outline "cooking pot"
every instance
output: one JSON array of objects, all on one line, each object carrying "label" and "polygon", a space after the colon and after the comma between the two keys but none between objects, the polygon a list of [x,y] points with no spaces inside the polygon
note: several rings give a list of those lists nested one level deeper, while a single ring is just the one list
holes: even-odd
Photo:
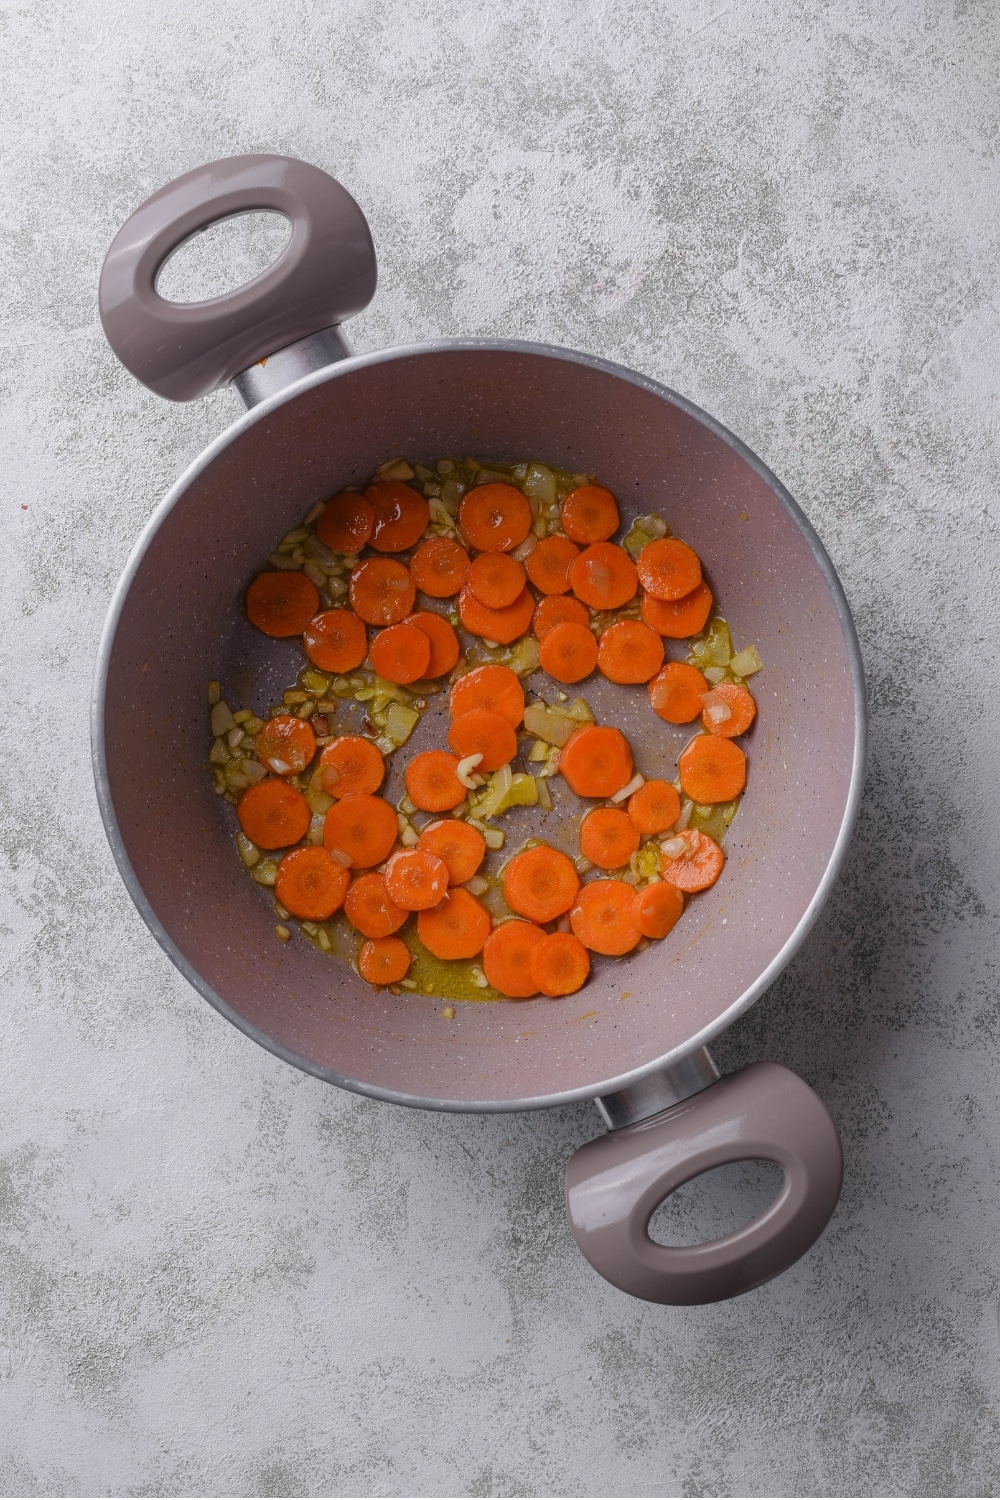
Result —
[{"label": "cooking pot", "polygon": [[[281,1058],[332,1084],[396,1104],[451,1111],[521,1111],[593,1099],[609,1131],[575,1153],[566,1170],[567,1213],[580,1250],[600,1273],[627,1293],[659,1303],[693,1304],[728,1298],[766,1282],[800,1257],[824,1229],[839,1196],[843,1162],[835,1124],[814,1091],[781,1065],[759,1062],[721,1080],[705,1046],[765,991],[804,940],[837,877],[857,815],[865,757],[865,695],[859,649],[844,593],[818,537],[788,493],[754,454],[694,404],[644,376],[588,354],[519,341],[456,338],[355,356],[341,326],[373,297],[377,268],[364,214],[344,188],[314,166],[280,156],[249,155],[213,163],[173,181],[137,208],[112,243],[100,279],[100,313],[110,345],[129,370],[161,396],[185,401],[231,381],[249,408],[173,484],[135,546],[111,606],[100,649],[93,707],[93,751],[100,810],[121,875],[150,929],[182,973],[235,1026]],[[699,552],[738,644],[755,642],[765,667],[754,683],[761,712],[747,742],[750,772],[744,803],[726,841],[727,867],[715,887],[693,899],[671,937],[625,959],[598,959],[585,990],[567,999],[457,1005],[453,1019],[438,995],[376,991],[306,941],[276,942],[271,902],[249,884],[233,847],[233,810],[214,794],[207,768],[206,682],[220,678],[230,698],[261,712],[297,674],[299,646],[256,634],[241,608],[245,587],[275,544],[314,504],[400,454],[428,465],[443,454],[474,455],[485,463],[533,459],[596,476],[616,494],[624,522],[655,509]],[[169,304],[155,290],[163,263],[189,237],[221,219],[252,211],[278,211],[291,222],[290,239],[272,266],[245,287],[205,302]],[[738,1232],[694,1247],[655,1244],[647,1232],[655,1208],[681,1184],[721,1164],[754,1158],[779,1164],[785,1178],[772,1204]],[[644,690],[598,680],[585,688],[598,722],[620,724],[646,773],[673,766],[687,735],[651,714]],[[561,805],[513,814],[509,847],[573,809],[564,787]],[[410,743],[414,750],[445,742],[445,694],[434,700]],[[395,770],[386,795],[402,790]]]}]

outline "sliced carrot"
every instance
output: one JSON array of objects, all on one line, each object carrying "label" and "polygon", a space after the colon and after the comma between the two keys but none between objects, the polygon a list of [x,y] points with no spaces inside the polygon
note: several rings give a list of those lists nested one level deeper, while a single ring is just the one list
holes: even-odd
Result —
[{"label": "sliced carrot", "polygon": [[572,684],[582,680],[593,672],[598,663],[598,642],[589,627],[569,620],[551,627],[540,639],[539,654],[540,667],[552,678],[566,684]]},{"label": "sliced carrot", "polygon": [[328,795],[338,798],[354,794],[374,794],[382,784],[385,774],[385,762],[378,748],[368,739],[355,735],[342,735],[323,748],[320,758],[322,788]]},{"label": "sliced carrot", "polygon": [[662,852],[660,860],[660,873],[664,881],[676,886],[679,890],[690,893],[707,889],[715,883],[724,868],[725,858],[723,851],[716,841],[700,830],[690,828],[671,837],[667,842],[672,852]]},{"label": "sliced carrot", "polygon": [[726,738],[734,738],[746,732],[752,724],[756,715],[756,702],[746,687],[740,684],[723,682],[719,684],[703,697],[702,724],[709,733]]},{"label": "sliced carrot", "polygon": [[647,625],[635,620],[622,620],[611,625],[601,633],[599,644],[598,668],[609,681],[621,684],[635,684],[649,681],[659,671],[663,661],[664,651],[662,639]]},{"label": "sliced carrot", "polygon": [[314,921],[324,921],[342,906],[350,884],[350,876],[347,870],[332,860],[328,852],[321,846],[312,845],[290,851],[280,862],[274,889],[276,899],[295,917]]},{"label": "sliced carrot", "polygon": [[565,595],[550,595],[543,598],[536,607],[533,615],[532,626],[533,631],[539,641],[551,630],[557,626],[566,623],[572,623],[588,628],[590,615],[587,609],[578,599]]},{"label": "sliced carrot", "polygon": [[539,844],[517,855],[508,863],[503,872],[503,888],[508,905],[517,913],[539,923],[553,921],[569,909],[579,888],[579,878],[573,862],[562,852],[543,844]]},{"label": "sliced carrot", "polygon": [[485,840],[479,831],[461,820],[452,818],[435,821],[423,829],[417,847],[425,848],[442,860],[447,865],[450,886],[461,885],[473,878],[487,853]]},{"label": "sliced carrot", "polygon": [[303,771],[315,755],[316,743],[314,731],[309,723],[292,715],[280,714],[266,721],[256,740],[257,757],[270,769],[283,776],[296,775]]},{"label": "sliced carrot", "polygon": [[607,798],[612,796],[631,780],[633,772],[633,758],[628,742],[618,729],[608,726],[586,725],[576,730],[561,751],[559,769],[577,796],[592,798]]},{"label": "sliced carrot", "polygon": [[384,875],[375,871],[359,875],[352,881],[345,900],[344,908],[346,916],[354,928],[369,939],[381,939],[397,931],[406,921],[408,913],[395,905],[389,897]]},{"label": "sliced carrot", "polygon": [[675,824],[680,814],[680,797],[675,787],[666,781],[653,779],[644,783],[629,799],[627,808],[628,814],[641,835],[648,836],[664,832]]},{"label": "sliced carrot", "polygon": [[253,843],[267,851],[296,844],[306,835],[311,818],[310,808],[302,793],[279,778],[268,778],[254,784],[243,793],[237,805],[237,815],[243,832]]},{"label": "sliced carrot", "polygon": [[246,594],[246,610],[251,623],[268,636],[282,638],[301,634],[319,609],[319,596],[315,585],[305,574],[295,570],[261,572],[251,581]]},{"label": "sliced carrot", "polygon": [[532,516],[529,502],[520,490],[509,484],[498,482],[479,486],[469,491],[461,501],[458,517],[460,528],[471,545],[480,552],[508,552],[525,540],[531,530]]},{"label": "sliced carrot", "polygon": [[405,771],[405,783],[408,794],[417,807],[427,811],[438,812],[450,810],[465,799],[467,790],[458,779],[456,772],[458,758],[442,750],[431,750],[415,756],[408,764]]},{"label": "sliced carrot", "polygon": [[685,899],[679,888],[664,879],[636,892],[633,904],[633,917],[642,935],[651,939],[662,939],[670,932],[683,912]]},{"label": "sliced carrot", "polygon": [[420,912],[417,919],[417,933],[422,944],[436,957],[442,959],[469,959],[480,953],[491,929],[491,918],[483,906],[468,892],[461,887],[452,887],[437,907]]},{"label": "sliced carrot", "polygon": [[586,485],[573,490],[565,499],[561,508],[562,528],[573,541],[586,545],[607,540],[619,528],[620,520],[616,501],[610,491],[598,485]]},{"label": "sliced carrot", "polygon": [[642,619],[661,636],[673,639],[682,639],[698,634],[704,627],[710,615],[713,602],[712,592],[703,580],[692,592],[675,601],[663,601],[643,591],[641,609]]},{"label": "sliced carrot", "polygon": [[624,605],[635,596],[638,586],[636,568],[628,554],[621,546],[602,540],[585,548],[570,566],[569,573],[572,590],[586,605],[598,610],[611,610]]},{"label": "sliced carrot", "polygon": [[698,717],[702,708],[702,697],[708,690],[708,684],[702,673],[696,668],[685,663],[669,661],[649,684],[649,701],[654,711],[661,719],[674,724],[683,724],[691,722]]},{"label": "sliced carrot", "polygon": [[483,946],[483,969],[488,982],[502,994],[513,999],[527,998],[537,994],[538,987],[532,977],[531,964],[532,954],[546,936],[542,929],[531,922],[515,919],[505,921],[490,933]]},{"label": "sliced carrot", "polygon": [[412,611],[416,593],[415,585],[406,567],[394,559],[377,557],[364,559],[351,571],[349,589],[351,605],[363,621],[376,626],[386,626],[399,623]]},{"label": "sliced carrot", "polygon": [[398,834],[397,814],[390,804],[381,797],[367,794],[349,793],[334,803],[326,814],[324,825],[324,845],[339,861],[346,857],[352,869],[368,869],[381,863],[391,851]]},{"label": "sliced carrot", "polygon": [[411,962],[411,955],[404,941],[391,936],[367,940],[363,945],[358,956],[358,971],[368,983],[380,987],[398,983],[407,976]]},{"label": "sliced carrot", "polygon": [[679,757],[678,768],[682,791],[696,803],[707,804],[730,801],[741,794],[746,784],[747,755],[731,740],[703,733],[691,741]]},{"label": "sliced carrot", "polygon": [[520,562],[505,552],[482,552],[472,562],[468,572],[467,587],[479,602],[492,609],[503,609],[513,604],[524,591],[526,584],[526,573]]},{"label": "sliced carrot", "polygon": [[430,654],[426,672],[427,678],[435,678],[450,672],[457,663],[460,653],[460,644],[456,633],[448,620],[430,611],[419,611],[407,617],[405,624],[415,626],[427,636],[430,644]]},{"label": "sliced carrot", "polygon": [[316,523],[316,532],[322,542],[333,551],[346,554],[355,554],[361,551],[371,538],[375,523],[375,516],[372,504],[364,495],[349,491],[344,491],[330,499]]},{"label": "sliced carrot", "polygon": [[633,915],[634,888],[621,880],[603,879],[585,884],[580,890],[577,900],[570,912],[570,922],[574,933],[584,945],[592,951],[611,956],[621,956],[635,947],[642,935]]},{"label": "sliced carrot", "polygon": [[628,864],[633,854],[637,852],[640,840],[640,833],[626,812],[617,809],[601,808],[590,812],[581,825],[580,842],[581,854],[593,864],[605,870],[618,869]]},{"label": "sliced carrot", "polygon": [[351,671],[364,661],[368,649],[367,634],[363,620],[351,609],[333,609],[315,614],[303,632],[303,645],[310,660],[324,671],[340,673]]},{"label": "sliced carrot", "polygon": [[670,537],[651,541],[639,554],[636,566],[643,588],[655,598],[667,601],[682,600],[698,587],[702,577],[701,564],[697,554],[688,545],[677,538]]},{"label": "sliced carrot", "polygon": [[475,769],[478,773],[488,774],[509,763],[517,753],[517,735],[509,720],[493,710],[481,709],[459,716],[453,720],[447,736],[449,746],[460,759],[479,754],[483,757]]},{"label": "sliced carrot", "polygon": [[527,632],[530,626],[535,601],[529,590],[525,589],[513,604],[503,609],[491,609],[481,603],[466,586],[459,595],[459,612],[462,624],[470,633],[501,644],[509,644]]},{"label": "sliced carrot", "polygon": [[525,561],[525,569],[532,584],[541,592],[547,595],[562,595],[570,590],[569,567],[579,553],[579,548],[569,538],[553,536],[542,539],[528,555]]},{"label": "sliced carrot", "polygon": [[458,593],[465,583],[470,564],[468,553],[454,540],[441,536],[434,536],[429,538],[418,547],[411,558],[410,570],[417,588],[430,597],[437,598],[448,598]]},{"label": "sliced carrot", "polygon": [[423,534],[429,521],[429,508],[426,500],[408,485],[398,480],[383,480],[371,485],[364,495],[373,508],[374,526],[370,541],[373,548],[384,553],[402,552],[414,546]]},{"label": "sliced carrot", "polygon": [[416,625],[403,622],[383,629],[373,639],[369,653],[371,666],[380,677],[389,682],[404,684],[416,681],[427,673],[431,652],[430,636]]},{"label": "sliced carrot", "polygon": [[482,708],[493,710],[505,717],[516,729],[523,719],[525,702],[523,688],[516,674],[510,668],[500,665],[488,664],[473,669],[455,682],[450,693],[450,713],[454,717]]},{"label": "sliced carrot", "polygon": [[590,974],[590,960],[586,948],[574,934],[557,932],[545,936],[542,942],[536,945],[531,954],[531,976],[540,991],[551,999],[579,991]]},{"label": "sliced carrot", "polygon": [[425,848],[416,847],[399,851],[390,856],[385,868],[386,889],[390,897],[401,909],[409,911],[423,910],[436,905],[443,899],[449,886],[448,868],[443,860]]}]

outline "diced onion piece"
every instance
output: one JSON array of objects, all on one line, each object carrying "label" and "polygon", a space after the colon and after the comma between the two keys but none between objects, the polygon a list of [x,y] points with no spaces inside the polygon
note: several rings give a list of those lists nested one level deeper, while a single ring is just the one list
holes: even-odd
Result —
[{"label": "diced onion piece", "polygon": [[687,841],[680,837],[673,836],[663,841],[660,846],[662,852],[670,859],[677,859],[683,855],[687,847]]},{"label": "diced onion piece", "polygon": [[546,779],[536,779],[536,784],[538,799],[538,805],[547,811],[552,809],[553,805],[551,793],[548,787]]},{"label": "diced onion piece", "polygon": [[236,726],[227,733],[226,738],[228,745],[234,749],[246,738],[244,731],[238,726]]},{"label": "diced onion piece", "polygon": [[732,657],[729,664],[731,671],[737,676],[744,678],[762,670],[763,665],[755,645],[751,644]]},{"label": "diced onion piece", "polygon": [[724,667],[708,666],[703,669],[706,680],[714,684],[717,684],[725,680],[727,673]]},{"label": "diced onion piece", "polygon": [[419,835],[416,830],[411,824],[407,823],[400,833],[400,842],[407,848],[411,848],[417,844],[419,840]]},{"label": "diced onion piece", "polygon": [[333,848],[328,851],[334,862],[344,868],[350,868],[352,861],[351,857],[343,851],[339,849]]},{"label": "diced onion piece", "polygon": [[505,841],[505,835],[503,830],[487,827],[484,831],[483,836],[488,848],[495,850],[502,848]]},{"label": "diced onion piece", "polygon": [[705,711],[710,721],[714,724],[721,724],[732,717],[732,713],[730,707],[724,703],[712,703],[707,706]]},{"label": "diced onion piece", "polygon": [[252,868],[261,860],[261,851],[242,831],[236,834],[236,842],[241,861],[248,870]]},{"label": "diced onion piece", "polygon": [[212,734],[218,737],[226,734],[236,726],[230,709],[224,700],[220,700],[212,707],[210,721]]},{"label": "diced onion piece", "polygon": [[473,966],[470,970],[470,975],[472,982],[475,987],[483,989],[488,987],[489,982],[481,969],[477,966]]},{"label": "diced onion piece", "polygon": [[474,896],[481,896],[489,887],[489,882],[483,876],[475,875],[465,883],[465,889]]},{"label": "diced onion piece", "polygon": [[276,773],[283,775],[287,775],[292,771],[292,766],[279,757],[271,757],[264,762],[272,768]]},{"label": "diced onion piece", "polygon": [[251,872],[251,878],[257,883],[272,888],[276,883],[278,868],[277,862],[272,859],[264,859],[254,866]]},{"label": "diced onion piece", "polygon": [[611,802],[616,804],[626,800],[645,783],[645,778],[637,771],[630,781],[610,798]]},{"label": "diced onion piece", "polygon": [[283,924],[277,923],[275,929],[276,933],[279,939],[283,942],[289,942],[291,935],[289,928]]},{"label": "diced onion piece", "polygon": [[307,839],[310,844],[317,845],[322,843],[325,823],[325,815],[316,814],[314,813],[310,820],[310,824],[307,833]]},{"label": "diced onion piece", "polygon": [[461,759],[456,767],[456,775],[461,784],[469,790],[475,789],[476,783],[471,774],[483,759],[483,753],[479,752]]},{"label": "diced onion piece", "polygon": [[523,562],[526,557],[534,550],[538,543],[538,538],[533,533],[529,533],[528,537],[518,546],[513,551],[511,555],[519,562]]},{"label": "diced onion piece", "polygon": [[694,808],[693,802],[686,798],[682,803],[681,812],[675,825],[678,831],[684,831],[689,825]]}]

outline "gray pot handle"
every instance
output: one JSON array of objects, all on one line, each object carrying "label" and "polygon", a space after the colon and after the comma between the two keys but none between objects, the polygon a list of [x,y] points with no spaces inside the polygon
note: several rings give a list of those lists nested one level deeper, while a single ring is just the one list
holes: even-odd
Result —
[{"label": "gray pot handle", "polygon": [[[844,1162],[837,1130],[826,1107],[810,1087],[790,1071],[774,1063],[757,1063],[726,1077],[692,1097],[642,1122],[614,1131],[583,1146],[571,1158],[566,1171],[566,1198],[571,1227],[581,1252],[601,1275],[625,1292],[654,1303],[690,1305],[720,1301],[751,1290],[784,1271],[807,1251],[826,1227],[839,1198]],[[772,1160],[784,1169],[785,1181],[777,1197],[763,1213],[733,1234],[694,1247],[667,1247],[651,1241],[647,1225],[661,1202],[684,1183],[719,1165],[750,1159]]]},{"label": "gray pot handle", "polygon": [[[377,278],[374,244],[364,214],[346,189],[320,169],[302,161],[275,155],[246,155],[214,162],[185,174],[156,192],[134,211],[111,244],[100,278],[99,303],[104,332],[117,357],[142,383],[171,400],[190,400],[230,381],[256,363],[283,348],[359,312],[373,297]],[[248,285],[210,300],[185,304],[169,303],[155,291],[156,277],[168,256],[192,235],[227,217],[262,210],[279,211],[291,221],[291,235],[279,259]]]}]

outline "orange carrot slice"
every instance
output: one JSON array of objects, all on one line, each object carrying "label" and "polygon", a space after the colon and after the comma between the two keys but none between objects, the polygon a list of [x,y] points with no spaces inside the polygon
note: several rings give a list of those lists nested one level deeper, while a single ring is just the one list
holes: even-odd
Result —
[{"label": "orange carrot slice", "polygon": [[303,631],[303,644],[307,655],[314,664],[324,671],[340,673],[351,671],[364,661],[368,649],[367,634],[363,620],[351,609],[333,609],[315,614]]},{"label": "orange carrot slice", "polygon": [[696,803],[707,804],[730,801],[740,795],[745,787],[747,760],[745,753],[731,740],[712,735],[702,734],[691,741],[679,757],[678,768],[682,791]]},{"label": "orange carrot slice", "polygon": [[702,724],[708,733],[727,738],[734,738],[746,732],[752,724],[756,715],[756,702],[746,687],[740,684],[723,682],[717,685],[703,697]]},{"label": "orange carrot slice", "polygon": [[408,485],[399,480],[383,480],[372,484],[364,494],[373,508],[374,525],[370,541],[373,548],[384,553],[396,553],[409,549],[421,538],[429,520],[429,509],[426,500]]},{"label": "orange carrot slice", "polygon": [[237,805],[237,815],[244,835],[262,849],[271,850],[296,844],[306,835],[311,818],[310,808],[302,793],[279,778],[268,778],[253,785],[242,794]]},{"label": "orange carrot slice", "polygon": [[448,732],[448,743],[453,752],[461,759],[479,754],[483,757],[475,769],[479,774],[488,774],[509,763],[517,753],[517,734],[506,718],[492,710],[479,709],[455,718]]},{"label": "orange carrot slice", "polygon": [[643,588],[655,598],[667,601],[679,600],[691,594],[701,582],[701,564],[697,554],[685,543],[673,537],[651,541],[639,554],[636,566]]},{"label": "orange carrot slice", "polygon": [[482,552],[472,562],[468,572],[467,587],[479,602],[491,609],[503,609],[513,604],[523,594],[526,584],[525,570],[518,561],[505,552]]},{"label": "orange carrot slice", "polygon": [[315,734],[309,723],[292,715],[280,714],[266,721],[256,740],[256,749],[258,757],[269,769],[283,776],[300,774],[313,758],[316,750]]},{"label": "orange carrot slice", "polygon": [[320,758],[322,788],[330,795],[338,799],[351,794],[373,795],[383,783],[385,772],[385,762],[378,748],[369,740],[357,735],[342,735],[323,748]]},{"label": "orange carrot slice", "polygon": [[680,814],[680,798],[675,786],[665,781],[656,779],[645,782],[628,800],[628,815],[641,835],[648,836],[664,832],[675,824]]},{"label": "orange carrot slice", "polygon": [[422,543],[412,556],[410,570],[417,588],[430,597],[437,598],[448,598],[456,595],[465,583],[470,564],[468,553],[454,540],[441,536],[432,536]]},{"label": "orange carrot slice", "polygon": [[405,623],[416,627],[427,635],[430,645],[430,654],[428,664],[425,670],[427,678],[435,678],[450,672],[457,663],[460,653],[459,639],[449,621],[430,611],[419,611],[407,617]]},{"label": "orange carrot slice", "polygon": [[621,684],[636,684],[649,681],[661,669],[664,652],[662,640],[649,626],[635,620],[623,620],[613,624],[602,632],[599,640],[598,669],[608,680]]},{"label": "orange carrot slice", "polygon": [[584,945],[592,951],[611,956],[620,956],[632,950],[642,935],[635,921],[633,907],[635,893],[633,887],[622,881],[602,879],[588,883],[581,887],[577,900],[570,912],[570,922],[574,933]]},{"label": "orange carrot slice", "polygon": [[587,628],[589,624],[589,611],[579,600],[569,596],[552,594],[542,599],[535,609],[532,621],[532,629],[540,642],[550,630],[563,623],[573,623]]},{"label": "orange carrot slice", "polygon": [[327,851],[319,846],[309,846],[290,851],[280,862],[274,889],[276,898],[293,916],[313,921],[325,921],[342,906],[350,884],[350,876],[347,870],[333,861]]},{"label": "orange carrot slice", "polygon": [[570,590],[569,568],[581,549],[566,537],[553,536],[542,539],[529,553],[524,565],[530,582],[542,593],[548,595],[562,595]]},{"label": "orange carrot slice", "polygon": [[396,852],[390,856],[385,869],[386,888],[390,898],[403,910],[414,911],[427,909],[438,904],[447,892],[449,882],[447,865],[438,857],[425,848],[417,847]]},{"label": "orange carrot slice", "polygon": [[513,604],[502,609],[492,609],[482,604],[466,585],[459,597],[459,613],[463,627],[471,633],[500,644],[510,644],[529,630],[535,601],[529,590],[525,589]]},{"label": "orange carrot slice", "polygon": [[289,570],[259,573],[249,585],[246,595],[246,610],[251,623],[268,636],[282,638],[301,634],[319,608],[319,596],[315,585],[304,573]]},{"label": "orange carrot slice", "polygon": [[661,719],[674,724],[691,723],[701,713],[703,696],[708,690],[708,684],[702,673],[696,668],[685,663],[670,661],[649,684],[649,701],[654,711]]},{"label": "orange carrot slice", "polygon": [[330,499],[316,523],[316,531],[320,540],[333,551],[345,554],[357,554],[367,544],[373,533],[375,521],[374,511],[370,502],[364,495],[349,491],[344,491]]},{"label": "orange carrot slice", "polygon": [[405,566],[394,559],[377,557],[364,559],[351,572],[349,590],[352,607],[362,620],[374,626],[386,626],[402,622],[412,610],[416,592],[412,578]]},{"label": "orange carrot slice", "polygon": [[590,959],[585,947],[576,936],[570,933],[552,933],[544,936],[543,941],[535,946],[531,954],[531,976],[538,989],[547,997],[556,998],[579,991],[590,974]]},{"label": "orange carrot slice", "polygon": [[344,904],[345,915],[356,930],[369,939],[383,938],[397,931],[406,921],[408,913],[395,905],[388,895],[384,875],[374,871],[357,876],[351,883]]},{"label": "orange carrot slice", "polygon": [[458,779],[456,772],[458,758],[442,750],[432,750],[416,755],[406,768],[404,777],[408,795],[417,807],[427,811],[440,812],[452,809],[465,799],[467,790]]},{"label": "orange carrot slice", "polygon": [[581,825],[580,842],[581,852],[586,859],[603,869],[612,870],[628,865],[633,854],[638,850],[640,839],[639,831],[626,812],[615,809],[601,808],[590,812]]},{"label": "orange carrot slice", "polygon": [[417,847],[427,849],[447,865],[450,886],[462,885],[473,878],[487,853],[485,840],[479,831],[459,819],[441,819],[430,824],[422,831]]},{"label": "orange carrot slice", "polygon": [[516,674],[510,668],[500,665],[488,664],[473,669],[455,682],[450,693],[450,711],[453,718],[480,709],[490,709],[503,715],[516,729],[523,719],[525,702],[523,688]]},{"label": "orange carrot slice", "polygon": [[590,675],[598,664],[598,642],[587,626],[568,621],[549,628],[540,640],[539,661],[543,670],[554,680],[567,684],[575,683]]},{"label": "orange carrot slice", "polygon": [[483,969],[488,982],[502,994],[513,999],[527,998],[537,994],[538,987],[532,977],[531,964],[532,955],[538,944],[545,940],[545,932],[533,923],[515,919],[506,921],[493,929],[483,945]]},{"label": "orange carrot slice", "polygon": [[416,625],[403,622],[383,629],[375,636],[370,647],[369,658],[372,667],[379,676],[389,682],[404,684],[416,681],[426,675],[431,655],[430,636]]},{"label": "orange carrot slice", "polygon": [[681,891],[691,893],[707,889],[715,883],[724,868],[725,857],[720,845],[700,830],[690,828],[667,839],[668,851],[661,854],[660,873],[664,881],[676,886]]},{"label": "orange carrot slice", "polygon": [[411,956],[405,942],[395,937],[388,936],[365,941],[358,956],[358,971],[369,984],[380,987],[396,984],[406,977],[411,963]]},{"label": "orange carrot slice", "polygon": [[503,888],[506,901],[512,910],[538,923],[553,921],[569,909],[579,888],[579,877],[573,863],[564,853],[541,843],[518,854],[508,863],[503,872]]},{"label": "orange carrot slice", "polygon": [[713,597],[708,585],[703,581],[690,593],[675,601],[663,601],[643,591],[641,611],[643,621],[664,638],[681,639],[698,634],[704,627],[711,612]]},{"label": "orange carrot slice", "polygon": [[618,528],[620,521],[616,500],[609,490],[597,485],[588,485],[577,488],[566,497],[561,508],[562,528],[573,541],[587,545],[607,540]]},{"label": "orange carrot slice", "polygon": [[346,859],[352,869],[366,869],[381,863],[391,851],[398,833],[397,812],[382,798],[367,794],[349,793],[331,806],[326,815],[324,826],[324,845],[339,863]]},{"label": "orange carrot slice", "polygon": [[438,959],[469,959],[480,953],[492,927],[490,915],[473,896],[461,887],[452,887],[437,907],[420,912],[417,918],[417,933],[422,944]]},{"label": "orange carrot slice", "polygon": [[531,530],[532,518],[529,502],[520,490],[509,484],[499,482],[482,485],[472,489],[462,499],[459,511],[459,526],[471,545],[481,552],[508,552],[525,540]]},{"label": "orange carrot slice", "polygon": [[609,798],[631,781],[633,771],[632,753],[627,741],[620,731],[610,726],[585,725],[574,732],[560,753],[559,769],[577,796],[592,798]]},{"label": "orange carrot slice", "polygon": [[633,904],[633,917],[642,935],[651,939],[660,940],[670,932],[683,912],[685,899],[679,888],[662,879],[636,892]]}]

